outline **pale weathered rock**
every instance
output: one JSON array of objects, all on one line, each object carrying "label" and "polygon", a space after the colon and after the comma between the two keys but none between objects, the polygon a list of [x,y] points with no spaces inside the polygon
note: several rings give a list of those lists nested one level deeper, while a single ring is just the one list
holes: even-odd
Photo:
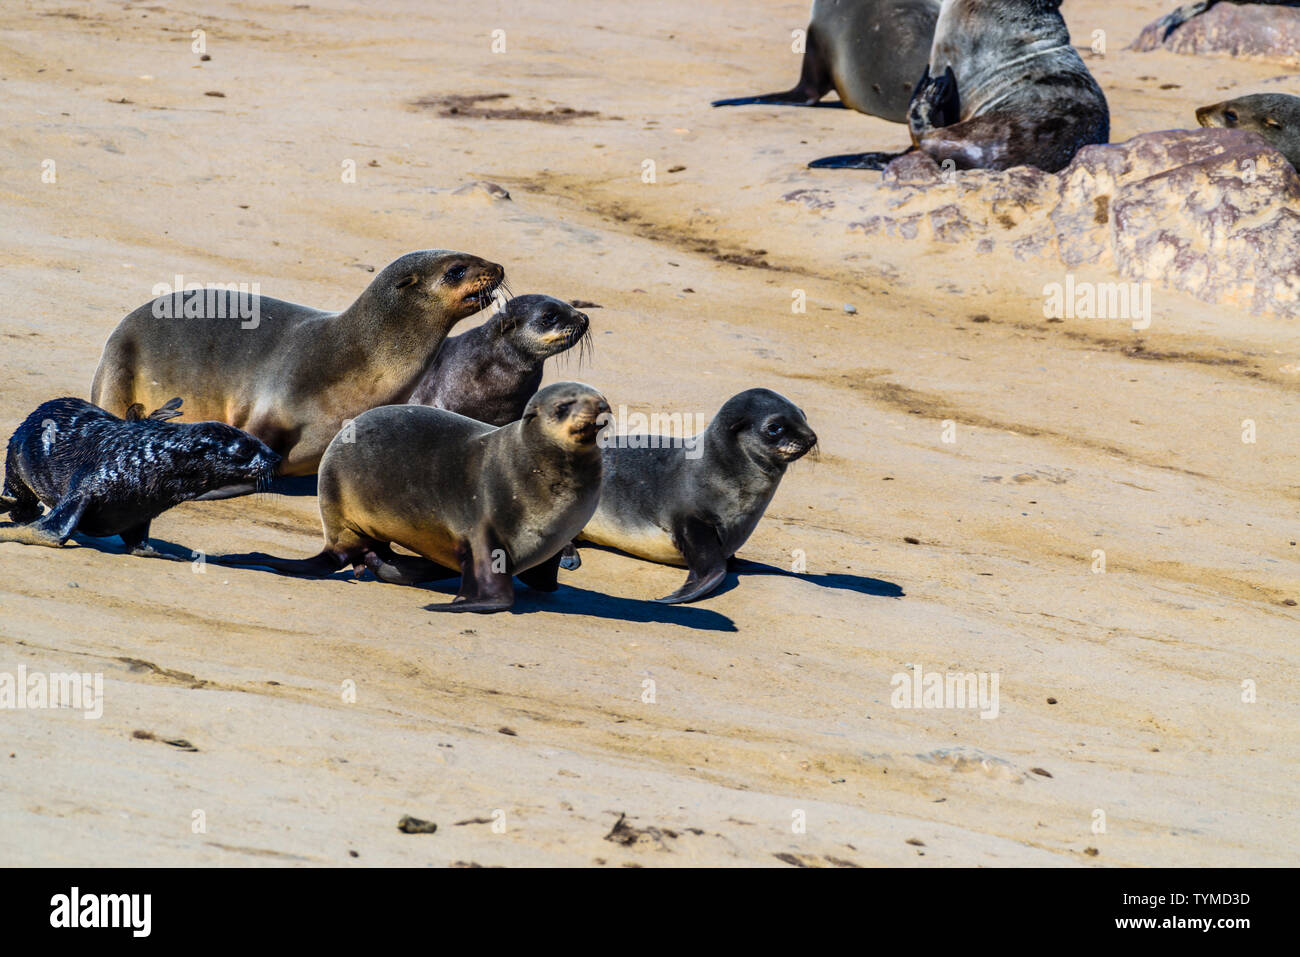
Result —
[{"label": "pale weathered rock", "polygon": [[1132,45],[1133,50],[1146,51],[1162,48],[1176,53],[1198,55],[1220,55],[1300,64],[1300,9],[1256,4],[1241,5],[1222,3],[1178,26],[1163,42],[1156,21],[1146,27]]},{"label": "pale weathered rock", "polygon": [[1182,290],[1204,301],[1234,305],[1257,313],[1300,316],[1300,178],[1285,158],[1252,131],[1218,129],[1147,133],[1120,144],[1084,146],[1067,169],[1052,175],[1027,166],[1004,171],[944,171],[923,153],[910,154],[888,165],[879,189],[848,228],[866,234],[943,243],[975,243],[980,253],[1003,253],[1018,260],[1110,269],[1124,278]]}]

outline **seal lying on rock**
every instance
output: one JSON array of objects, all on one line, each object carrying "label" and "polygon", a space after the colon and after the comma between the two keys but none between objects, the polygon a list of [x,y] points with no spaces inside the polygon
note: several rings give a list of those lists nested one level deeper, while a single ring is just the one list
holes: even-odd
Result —
[{"label": "seal lying on rock", "polygon": [[[295,575],[324,577],[351,565],[358,574],[367,566],[383,581],[408,585],[461,573],[461,587],[453,603],[427,606],[429,610],[491,612],[509,609],[514,599],[512,575],[538,590],[555,591],[561,550],[593,515],[600,492],[601,455],[596,440],[610,406],[595,389],[567,381],[543,389],[530,400],[521,419],[499,428],[444,410],[409,404],[380,407],[356,418],[353,435],[340,434],[330,444],[321,462],[318,495],[326,548],[313,558],[291,561],[257,553],[213,558],[226,565],[259,565]],[[393,543],[418,554],[418,558],[392,552]]]},{"label": "seal lying on rock", "polygon": [[[1069,32],[1059,10],[1060,0],[943,0],[928,65],[910,101],[908,119],[914,149],[922,150],[942,166],[949,162],[957,169],[982,168],[1000,170],[1026,165],[1054,173],[1064,168],[1082,146],[1109,141],[1109,114],[1105,96],[1070,42]],[[811,167],[880,169],[903,153],[876,153],[831,156],[811,163]]]},{"label": "seal lying on rock", "polygon": [[[0,541],[61,547],[76,530],[94,538],[119,535],[132,554],[165,558],[147,545],[151,520],[171,507],[230,486],[265,486],[274,474],[280,458],[257,438],[221,422],[173,423],[165,421],[180,414],[181,399],[175,397],[146,418],[143,406],[133,404],[124,420],[78,398],[62,398],[43,403],[23,421],[9,441],[0,514],[8,512],[19,526],[0,528]],[[50,508],[42,517],[42,503]]]},{"label": "seal lying on rock", "polygon": [[1251,130],[1258,133],[1287,158],[1294,168],[1300,169],[1300,97],[1287,94],[1268,93],[1248,95],[1196,109],[1196,116],[1200,126]]},{"label": "seal lying on rock", "polygon": [[661,437],[634,447],[621,447],[603,439],[603,475],[599,506],[578,538],[655,562],[687,566],[688,579],[676,592],[657,600],[663,603],[685,603],[705,597],[722,583],[729,561],[755,530],[789,465],[816,447],[817,438],[801,410],[783,396],[766,389],[751,389],[729,399],[701,435],[687,440]]},{"label": "seal lying on rock", "polygon": [[545,359],[589,341],[589,317],[566,302],[545,295],[524,295],[513,298],[489,321],[463,334],[446,340],[409,400],[411,404],[434,406],[498,426],[517,420],[541,384]]}]

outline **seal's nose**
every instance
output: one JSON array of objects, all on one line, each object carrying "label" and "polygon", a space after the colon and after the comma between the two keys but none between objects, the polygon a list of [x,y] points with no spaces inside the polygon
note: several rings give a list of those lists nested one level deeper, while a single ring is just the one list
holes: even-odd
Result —
[{"label": "seal's nose", "polygon": [[1196,109],[1196,117],[1199,124],[1203,127],[1207,127],[1212,125],[1211,120],[1211,116],[1212,106],[1204,106]]}]

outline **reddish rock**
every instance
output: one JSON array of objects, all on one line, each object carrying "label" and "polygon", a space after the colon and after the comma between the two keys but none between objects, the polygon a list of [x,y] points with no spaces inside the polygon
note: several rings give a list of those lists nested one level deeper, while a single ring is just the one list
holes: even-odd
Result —
[{"label": "reddish rock", "polygon": [[1219,55],[1300,64],[1300,9],[1254,4],[1241,5],[1222,3],[1180,25],[1162,42],[1157,22],[1147,25],[1130,49],[1146,51],[1162,48],[1176,53],[1198,55]]}]

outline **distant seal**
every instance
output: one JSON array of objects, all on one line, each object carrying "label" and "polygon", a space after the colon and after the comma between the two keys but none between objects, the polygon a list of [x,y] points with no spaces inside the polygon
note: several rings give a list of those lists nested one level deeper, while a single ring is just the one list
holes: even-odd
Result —
[{"label": "distant seal", "polygon": [[793,89],[783,92],[714,101],[713,106],[760,104],[815,106],[833,88],[845,107],[896,122],[905,122],[912,93],[927,64],[941,0],[813,0],[805,41],[800,81]]},{"label": "distant seal", "polygon": [[1287,158],[1293,168],[1300,169],[1300,96],[1276,93],[1248,95],[1196,109],[1196,117],[1201,127],[1219,127],[1252,130],[1258,133]]},{"label": "distant seal", "polygon": [[[1104,94],[1073,47],[1059,8],[1061,0],[943,0],[929,61],[911,99],[907,115],[913,144],[941,165],[950,160],[956,169],[1005,169],[1026,164],[1053,173],[1065,168],[1081,146],[1109,141],[1109,113]],[[867,153],[828,157],[809,164],[814,167],[879,169],[902,153]]]},{"label": "distant seal", "polygon": [[92,401],[119,415],[135,402],[153,407],[169,395],[184,395],[187,416],[225,422],[251,432],[282,456],[281,475],[313,474],[326,447],[345,422],[376,406],[406,401],[454,323],[485,308],[504,277],[503,267],[468,254],[441,249],[407,253],[383,269],[348,309],[334,313],[267,297],[220,289],[181,291],[145,304],[125,317],[108,339],[92,387]]},{"label": "distant seal", "polygon": [[445,409],[493,425],[504,425],[520,418],[529,400],[539,389],[545,360],[588,340],[589,317],[566,302],[544,295],[522,295],[509,300],[500,312],[483,324],[463,334],[447,338],[410,398],[410,403]]},{"label": "distant seal", "polygon": [[783,396],[766,389],[750,389],[728,400],[691,448],[680,440],[664,439],[648,444],[659,447],[619,447],[608,437],[602,439],[604,468],[599,506],[578,539],[656,562],[686,566],[687,580],[676,592],[657,600],[663,603],[687,603],[707,596],[724,580],[728,563],[756,528],[789,465],[813,449],[818,440],[801,410]]},{"label": "distant seal", "polygon": [[[595,510],[600,491],[601,455],[596,438],[610,407],[596,389],[568,381],[542,389],[529,402],[521,419],[499,428],[444,410],[411,404],[381,407],[357,417],[351,442],[341,433],[329,446],[320,464],[319,493],[325,548],[311,559],[285,560],[257,553],[216,558],[221,564],[258,565],[297,575],[326,576],[350,565],[359,573],[367,566],[383,581],[410,584],[461,573],[461,587],[453,603],[429,606],[429,610],[491,612],[508,609],[514,601],[513,575],[536,590],[555,591],[561,549],[581,530]],[[392,544],[416,553],[420,559],[393,553]]]},{"label": "distant seal", "polygon": [[[120,535],[131,554],[165,558],[147,545],[151,521],[172,506],[230,486],[266,486],[274,473],[280,458],[258,439],[233,427],[218,422],[174,423],[165,421],[179,415],[180,398],[173,399],[146,417],[143,406],[133,405],[123,420],[79,398],[62,398],[43,403],[23,421],[9,441],[0,514],[9,513],[18,526],[0,528],[0,541],[61,547],[76,530],[94,538]],[[42,516],[42,503],[51,509]]]},{"label": "distant seal", "polygon": [[[1134,46],[1140,48],[1154,47],[1162,43],[1178,28],[1193,18],[1202,14],[1222,2],[1232,3],[1238,5],[1272,5],[1294,7],[1300,6],[1300,0],[1199,0],[1192,3],[1181,6],[1156,21],[1143,30],[1141,36]],[[1146,42],[1149,37],[1151,42]]]}]

